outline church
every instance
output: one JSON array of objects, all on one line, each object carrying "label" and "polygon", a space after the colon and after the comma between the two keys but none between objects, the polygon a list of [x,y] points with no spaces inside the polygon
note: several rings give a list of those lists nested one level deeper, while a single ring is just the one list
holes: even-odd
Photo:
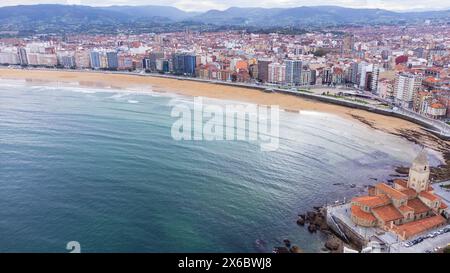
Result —
[{"label": "church", "polygon": [[368,227],[378,227],[395,233],[402,239],[407,239],[411,237],[446,224],[447,220],[442,215],[447,206],[441,199],[441,198],[433,193],[433,189],[430,183],[430,170],[426,152],[423,149],[413,162],[409,172],[409,176],[407,180],[399,179],[395,180],[393,186],[381,183],[369,188],[368,195],[353,198],[351,202],[351,219],[357,225]]}]

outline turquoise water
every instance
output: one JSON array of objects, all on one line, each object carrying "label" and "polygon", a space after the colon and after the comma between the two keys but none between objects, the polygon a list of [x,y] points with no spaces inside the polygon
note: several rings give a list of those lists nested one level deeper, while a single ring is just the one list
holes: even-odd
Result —
[{"label": "turquoise water", "polygon": [[[262,152],[258,143],[241,141],[176,141],[171,138],[170,129],[176,119],[170,116],[169,101],[192,102],[192,98],[174,95],[170,96],[154,92],[148,94],[53,84],[40,85],[18,81],[1,80],[0,86],[0,252],[65,252],[66,242],[79,241],[83,252],[267,252],[287,238],[306,251],[315,252],[321,248],[321,234],[312,235],[295,224],[297,214],[318,205],[364,191],[364,186],[375,182],[370,178],[387,179],[393,165],[409,163],[419,148],[397,137],[372,130],[358,123],[321,113],[305,112],[300,114],[285,112],[280,115],[280,148],[274,152]],[[223,105],[225,101],[207,100],[207,103]],[[353,190],[348,186],[353,183],[357,185]],[[344,186],[332,185],[344,182]]]}]

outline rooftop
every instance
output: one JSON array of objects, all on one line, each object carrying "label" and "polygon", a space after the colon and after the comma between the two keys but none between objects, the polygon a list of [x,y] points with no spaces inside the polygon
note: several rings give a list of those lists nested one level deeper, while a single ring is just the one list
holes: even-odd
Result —
[{"label": "rooftop", "polygon": [[395,221],[396,220],[401,219],[404,217],[403,216],[394,206],[390,204],[391,205],[380,206],[382,207],[374,208],[373,211],[374,213],[385,222]]},{"label": "rooftop", "polygon": [[406,188],[407,188],[407,180],[401,179],[396,179],[395,178],[394,183]]},{"label": "rooftop", "polygon": [[386,194],[392,198],[395,199],[405,199],[408,197],[405,194],[395,189],[384,183],[380,183],[374,186],[380,191]]},{"label": "rooftop", "polygon": [[434,216],[415,221],[398,226],[397,225],[398,231],[401,235],[404,231],[406,236],[407,237],[409,237],[419,234],[428,230],[434,227],[445,224],[446,222],[445,218],[439,215],[435,216]]},{"label": "rooftop", "polygon": [[407,204],[409,207],[413,208],[415,213],[418,214],[426,212],[430,210],[431,209],[422,202],[422,201],[417,198],[415,198],[408,201]]},{"label": "rooftop", "polygon": [[416,197],[417,196],[417,192],[414,190],[410,188],[408,188],[400,190],[402,193],[408,196],[408,199],[411,199]]},{"label": "rooftop", "polygon": [[383,205],[390,203],[390,200],[387,195],[383,194],[382,195],[372,196],[366,196],[356,197],[352,199],[352,202],[356,202],[367,206],[370,207],[375,207]]},{"label": "rooftop", "polygon": [[419,193],[420,196],[429,200],[432,201],[440,200],[440,198],[432,193],[430,192],[423,191]]},{"label": "rooftop", "polygon": [[351,210],[352,214],[358,218],[363,219],[370,222],[375,221],[376,221],[376,218],[370,213],[364,212],[359,206],[353,205],[352,207],[351,205]]},{"label": "rooftop", "polygon": [[402,207],[401,205],[398,209],[403,213],[410,212],[410,211],[414,211],[413,208],[409,207],[411,206],[404,205]]}]

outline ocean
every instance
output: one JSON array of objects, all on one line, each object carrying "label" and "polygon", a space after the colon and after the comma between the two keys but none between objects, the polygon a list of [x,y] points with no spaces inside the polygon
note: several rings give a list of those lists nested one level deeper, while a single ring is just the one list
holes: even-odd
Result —
[{"label": "ocean", "polygon": [[[371,129],[359,123],[330,114],[315,112],[281,112],[280,117],[280,138],[278,151],[261,151],[259,143],[246,141],[176,141],[171,136],[171,127],[176,119],[170,115],[172,109],[171,102],[190,103],[192,98],[169,93],[151,92],[144,94],[132,91],[81,86],[74,84],[37,83],[22,81],[0,80],[0,252],[68,252],[65,245],[70,241],[80,242],[82,252],[271,252],[273,247],[282,245],[286,238],[306,252],[319,252],[323,245],[323,234],[311,234],[304,228],[296,225],[297,214],[313,207],[363,193],[368,185],[387,179],[393,172],[393,166],[409,164],[421,148],[398,137]],[[223,105],[236,102],[204,99],[205,103]]]}]

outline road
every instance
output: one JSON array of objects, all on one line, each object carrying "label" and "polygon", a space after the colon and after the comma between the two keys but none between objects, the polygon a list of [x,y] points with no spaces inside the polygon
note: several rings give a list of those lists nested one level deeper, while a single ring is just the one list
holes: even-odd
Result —
[{"label": "road", "polygon": [[[428,250],[432,251],[437,247],[443,247],[448,246],[446,245],[450,243],[450,232],[447,233],[439,235],[434,238],[428,238],[418,244],[408,248],[404,246],[403,247],[403,242],[394,244],[391,245],[390,252],[393,253],[423,253]],[[429,231],[427,234],[438,230],[444,228],[442,227],[435,230]],[[413,240],[415,238],[411,238],[410,240],[405,241],[405,242]]]}]

